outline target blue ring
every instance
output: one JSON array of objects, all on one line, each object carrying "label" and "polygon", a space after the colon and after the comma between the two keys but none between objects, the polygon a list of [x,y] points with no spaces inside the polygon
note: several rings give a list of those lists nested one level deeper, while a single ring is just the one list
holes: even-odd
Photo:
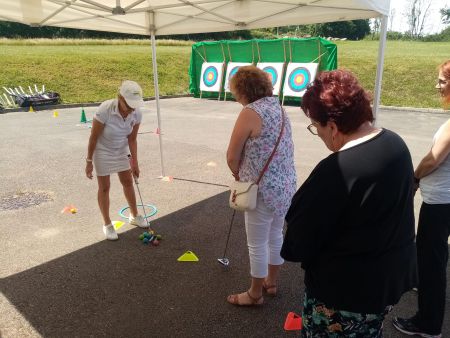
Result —
[{"label": "target blue ring", "polygon": [[[311,75],[308,69],[303,67],[298,67],[293,70],[289,75],[288,84],[291,90],[295,92],[300,92],[306,89],[306,88],[310,82],[311,76]],[[303,76],[303,82],[299,84],[295,82],[296,77],[300,75]]]},{"label": "target blue ring", "polygon": [[[207,87],[211,87],[215,85],[218,79],[218,72],[215,66],[208,66],[205,70],[203,76],[203,82]],[[210,80],[209,76],[210,74],[212,75]]]},{"label": "target blue ring", "polygon": [[239,66],[235,66],[230,72],[229,75],[230,80],[232,76],[236,74],[239,68]]},{"label": "target blue ring", "polygon": [[266,66],[268,67],[264,67],[263,70],[271,75],[272,83],[273,87],[277,82],[278,78],[278,74],[276,69],[275,68],[271,66]]},{"label": "target blue ring", "polygon": [[228,89],[230,85],[229,84],[231,80],[232,76],[234,76],[237,72],[240,67],[241,66],[235,66],[234,69],[233,67],[229,73],[228,78]]}]

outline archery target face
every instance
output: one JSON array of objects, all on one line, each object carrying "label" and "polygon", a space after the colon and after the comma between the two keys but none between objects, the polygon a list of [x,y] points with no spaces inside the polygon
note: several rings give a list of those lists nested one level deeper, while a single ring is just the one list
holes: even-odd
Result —
[{"label": "archery target face", "polygon": [[225,83],[225,91],[230,92],[229,82],[232,76],[237,72],[240,67],[245,66],[252,65],[252,63],[241,63],[229,62],[227,66],[226,78]]},{"label": "archery target face", "polygon": [[202,63],[202,69],[200,81],[200,90],[203,91],[219,92],[221,85],[223,73],[223,63]]},{"label": "archery target face", "polygon": [[281,87],[281,82],[283,73],[283,69],[284,63],[259,63],[258,62],[257,67],[266,72],[269,76],[272,82],[273,90],[273,95],[279,95]]},{"label": "archery target face", "polygon": [[308,85],[315,79],[317,71],[318,65],[317,63],[290,63],[287,68],[285,80],[283,88],[284,97],[285,96],[302,97]]}]

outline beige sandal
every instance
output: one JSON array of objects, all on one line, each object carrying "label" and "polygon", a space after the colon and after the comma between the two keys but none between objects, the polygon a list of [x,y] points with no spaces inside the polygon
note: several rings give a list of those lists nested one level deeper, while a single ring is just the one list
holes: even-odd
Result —
[{"label": "beige sandal", "polygon": [[[259,306],[263,305],[264,301],[263,296],[259,297],[260,298],[255,298],[250,295],[249,291],[248,289],[245,293],[229,295],[226,300],[231,304],[239,306]],[[241,303],[240,300],[239,296],[246,294],[250,300],[252,302],[248,303]]]}]

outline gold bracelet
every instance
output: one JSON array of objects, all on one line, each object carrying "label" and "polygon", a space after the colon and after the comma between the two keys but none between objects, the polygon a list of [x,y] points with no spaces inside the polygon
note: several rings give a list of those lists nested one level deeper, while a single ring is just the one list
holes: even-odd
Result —
[{"label": "gold bracelet", "polygon": [[91,159],[86,158],[86,162],[91,163],[94,161]]}]

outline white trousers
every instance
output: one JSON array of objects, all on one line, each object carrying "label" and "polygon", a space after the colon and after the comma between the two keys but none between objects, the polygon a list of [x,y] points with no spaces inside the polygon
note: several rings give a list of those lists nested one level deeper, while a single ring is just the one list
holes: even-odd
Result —
[{"label": "white trousers", "polygon": [[251,211],[246,211],[244,215],[245,219],[245,223],[250,262],[250,273],[253,278],[265,278],[268,274],[268,264],[273,265],[280,265],[285,262],[280,255],[280,252],[283,240],[283,232],[284,218],[276,215],[266,207],[261,197],[258,196],[256,209]]}]

